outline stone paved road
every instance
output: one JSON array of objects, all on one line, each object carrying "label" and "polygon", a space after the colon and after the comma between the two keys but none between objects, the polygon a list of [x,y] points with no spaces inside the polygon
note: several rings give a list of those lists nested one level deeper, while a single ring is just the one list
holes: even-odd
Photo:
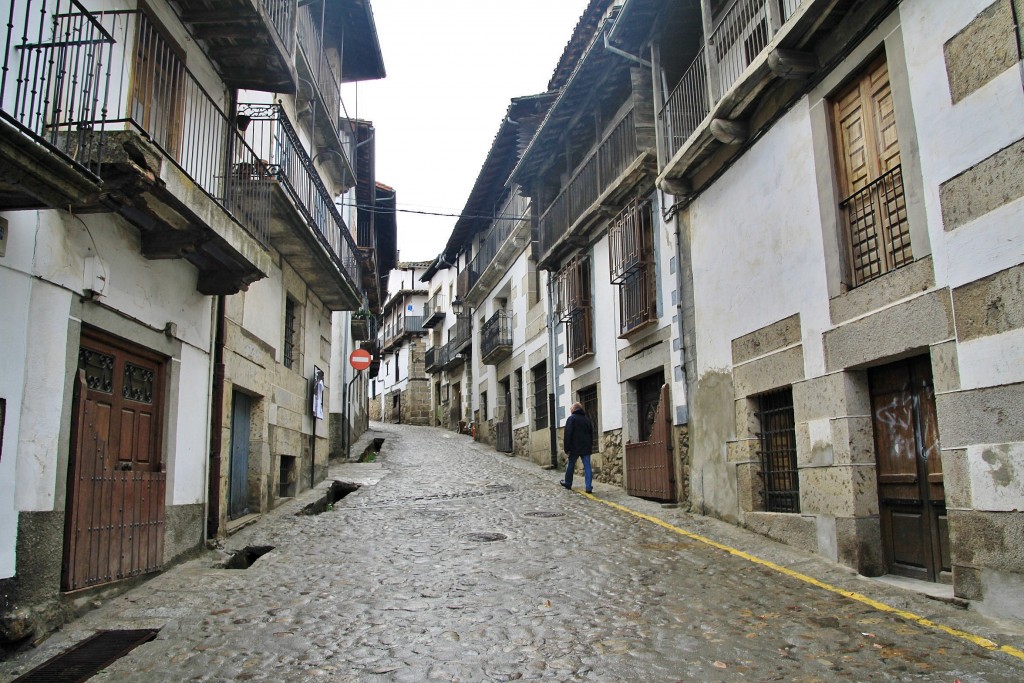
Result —
[{"label": "stone paved road", "polygon": [[[36,649],[0,665],[0,680],[24,672],[100,628],[161,628],[158,638],[114,663],[94,681],[512,681],[939,681],[968,683],[1024,680],[1024,662],[796,580],[558,486],[558,474],[497,453],[462,436],[434,429],[387,425],[378,427],[386,440],[376,463],[334,467],[333,477],[366,484],[320,516],[294,515],[313,495],[287,504],[229,539],[228,549],[268,544],[275,547],[246,571],[216,568],[212,554],[173,569],[82,617]],[[793,569],[951,626],[1020,648],[1024,638],[1013,626],[992,624],[971,612],[875,582],[725,524],[629,498],[618,489],[597,485],[597,495]]]}]

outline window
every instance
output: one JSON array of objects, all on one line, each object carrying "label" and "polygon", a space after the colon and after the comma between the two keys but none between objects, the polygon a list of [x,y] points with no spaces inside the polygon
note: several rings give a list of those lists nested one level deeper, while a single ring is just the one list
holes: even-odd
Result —
[{"label": "window", "polygon": [[400,381],[400,368],[399,357],[400,351],[396,349],[395,356],[395,381],[396,383]]},{"label": "window", "polygon": [[578,400],[582,405],[586,413],[590,419],[594,427],[592,445],[593,452],[599,451],[598,404],[598,397],[597,384],[583,389],[578,392]]},{"label": "window", "polygon": [[519,415],[523,413],[523,397],[524,389],[522,368],[514,370],[514,402],[515,414]]},{"label": "window", "polygon": [[580,255],[570,259],[557,275],[558,308],[561,322],[565,323],[567,339],[567,362],[571,363],[594,353],[592,312],[591,307],[591,264],[589,256]]},{"label": "window", "polygon": [[283,362],[286,368],[293,368],[296,358],[296,352],[298,332],[298,304],[293,298],[287,297],[285,304],[284,331],[284,346]]},{"label": "window", "polygon": [[657,318],[654,293],[653,226],[651,201],[636,197],[613,219],[609,229],[609,261],[610,283],[620,286],[619,308],[620,332],[624,335]]},{"label": "window", "polygon": [[855,287],[913,261],[903,184],[900,153],[887,64],[883,55],[868,66],[857,79],[830,100],[838,179],[841,197],[840,210],[845,248],[847,285]]},{"label": "window", "polygon": [[183,92],[186,77],[181,52],[152,21],[146,14],[139,12],[131,96],[131,107],[132,117],[170,156],[177,156],[180,147]]},{"label": "window", "polygon": [[546,429],[549,423],[548,416],[548,381],[546,363],[542,362],[532,369],[534,419],[533,424],[535,430]]},{"label": "window", "polygon": [[488,411],[487,392],[483,391],[480,396],[480,414],[481,420],[486,420],[488,415]]},{"label": "window", "polygon": [[800,512],[798,471],[796,457],[796,442],[792,392],[791,387],[757,396],[757,414],[760,429],[758,433],[764,506],[765,511],[796,513]]}]

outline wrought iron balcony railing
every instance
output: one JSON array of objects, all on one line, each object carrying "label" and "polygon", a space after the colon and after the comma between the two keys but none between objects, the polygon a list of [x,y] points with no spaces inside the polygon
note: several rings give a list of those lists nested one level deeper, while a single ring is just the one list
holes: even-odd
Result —
[{"label": "wrought iron balcony railing", "polygon": [[499,310],[481,326],[480,356],[485,364],[496,364],[511,354],[513,342],[510,317],[505,311]]},{"label": "wrought iron balcony railing", "polygon": [[261,160],[235,129],[222,108],[223,102],[212,97],[191,73],[157,27],[139,9],[89,13],[78,0],[44,0],[40,2],[13,3],[6,31],[0,98],[5,118],[15,121],[24,130],[102,177],[106,148],[121,130],[140,132],[199,187],[226,210],[254,237],[266,245],[270,218],[270,194],[252,191],[247,176],[266,173]]},{"label": "wrought iron balcony railing", "polygon": [[425,351],[425,372],[432,373],[439,371],[441,367],[440,361],[441,357],[441,348],[432,346]]},{"label": "wrought iron balcony railing", "polygon": [[736,0],[717,20],[706,45],[700,48],[694,60],[667,99],[658,117],[662,136],[662,161],[665,165],[685,144],[718,102],[742,77],[748,67],[765,49],[782,26],[790,19],[805,0]]},{"label": "wrought iron balcony railing", "polygon": [[545,254],[555,245],[598,199],[604,190],[641,154],[636,139],[634,112],[630,110],[602,141],[592,151],[588,157],[577,169],[569,181],[539,219],[540,253]]},{"label": "wrought iron balcony railing", "polygon": [[279,181],[302,214],[305,220],[331,254],[337,266],[357,285],[360,281],[358,249],[339,211],[294,128],[280,105],[238,104],[238,126],[246,128],[244,134],[249,148],[255,150],[274,178]]},{"label": "wrought iron balcony railing", "polygon": [[0,82],[0,102],[3,117],[40,142],[60,152],[85,171],[98,171],[103,137],[97,139],[94,124],[105,117],[108,98],[113,97],[111,80],[105,76],[115,70],[114,55],[118,40],[113,33],[117,27],[101,21],[77,0],[38,0],[10,4],[6,23],[0,25],[4,48]]},{"label": "wrought iron balcony railing", "polygon": [[424,303],[422,324],[424,328],[431,328],[445,319],[447,311],[447,298],[444,294],[438,293]]},{"label": "wrought iron balcony railing", "polygon": [[841,202],[840,207],[845,217],[848,267],[853,286],[857,286],[912,262],[913,258],[901,167],[898,165]]},{"label": "wrought iron balcony railing", "polygon": [[452,346],[452,353],[458,353],[463,351],[471,346],[472,338],[472,319],[470,315],[465,313],[456,317],[456,324],[450,331],[450,343]]}]

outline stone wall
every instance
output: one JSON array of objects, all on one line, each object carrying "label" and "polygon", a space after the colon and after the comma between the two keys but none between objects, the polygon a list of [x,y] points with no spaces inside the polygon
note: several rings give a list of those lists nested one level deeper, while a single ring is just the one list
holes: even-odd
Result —
[{"label": "stone wall", "polygon": [[624,448],[622,440],[622,429],[604,432],[600,438],[600,452],[594,462],[594,476],[597,481],[622,487],[623,483],[623,454]]}]

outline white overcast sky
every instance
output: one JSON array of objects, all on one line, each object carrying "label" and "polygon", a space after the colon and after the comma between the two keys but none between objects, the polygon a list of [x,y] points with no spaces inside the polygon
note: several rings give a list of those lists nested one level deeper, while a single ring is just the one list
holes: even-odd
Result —
[{"label": "white overcast sky", "polygon": [[399,258],[404,261],[431,261],[444,247],[457,219],[404,213],[402,209],[455,213],[462,209],[512,97],[542,93],[588,0],[371,0],[387,74],[386,79],[344,87],[343,98],[349,115],[372,121],[376,130],[377,180],[396,189],[399,212],[397,216]]}]

